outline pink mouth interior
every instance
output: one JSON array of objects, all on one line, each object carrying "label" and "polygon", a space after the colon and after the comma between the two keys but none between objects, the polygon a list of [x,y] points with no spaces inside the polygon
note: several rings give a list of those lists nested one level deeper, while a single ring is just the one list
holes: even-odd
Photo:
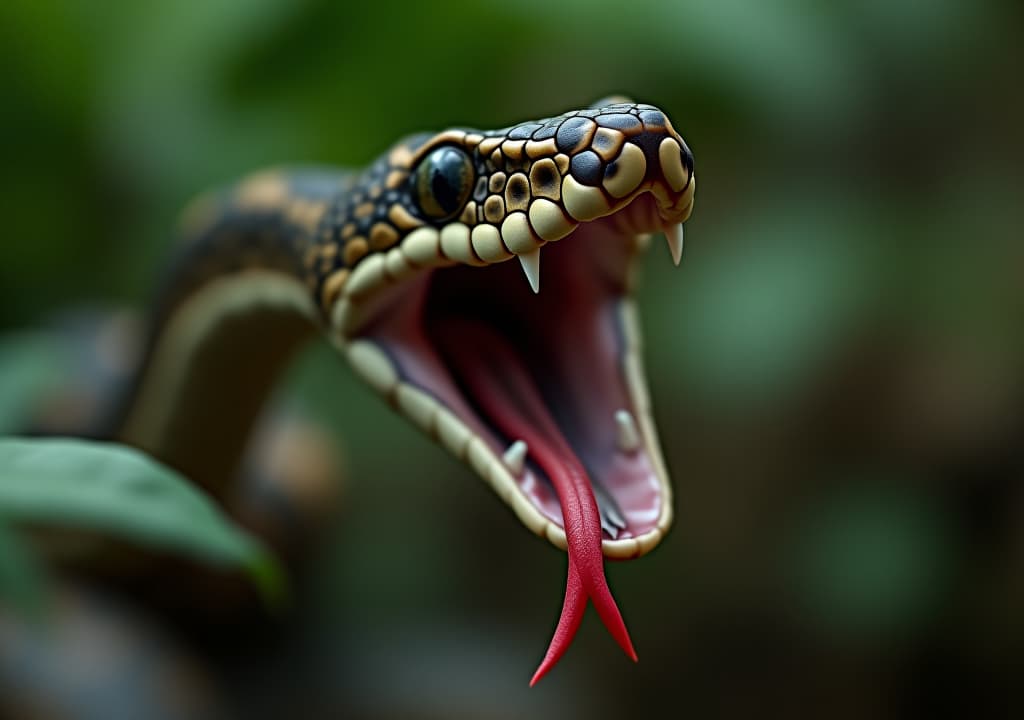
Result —
[{"label": "pink mouth interior", "polygon": [[531,681],[532,686],[555,664],[569,646],[582,618],[588,597],[592,599],[603,621],[627,655],[636,660],[636,655],[620,613],[605,580],[601,544],[601,516],[587,473],[544,404],[525,368],[505,341],[484,323],[449,321],[441,330],[450,351],[449,358],[461,380],[483,404],[483,409],[506,434],[526,440],[535,461],[554,485],[565,520],[569,559],[568,579],[562,614],[548,653]]},{"label": "pink mouth interior", "polygon": [[[526,468],[516,479],[520,489],[542,514],[565,529],[569,551],[568,581],[562,615],[546,657],[532,682],[547,672],[568,648],[589,598],[620,647],[635,659],[632,644],[604,578],[601,540],[638,537],[654,529],[663,507],[660,486],[644,444],[629,453],[618,449],[615,412],[624,408],[636,417],[622,373],[623,343],[617,308],[625,293],[624,280],[632,252],[628,241],[609,219],[583,225],[569,237],[541,249],[541,293],[533,294],[516,259],[482,269],[462,266],[434,271],[408,284],[365,334],[393,359],[403,379],[435,397],[487,443],[498,458],[517,439],[528,443]],[[603,522],[611,511],[618,520],[614,528]]]},{"label": "pink mouth interior", "polygon": [[[629,249],[623,237],[605,220],[582,225],[572,236],[541,248],[541,293],[533,294],[516,259],[484,268],[462,266],[438,270],[410,282],[366,333],[395,363],[402,378],[436,398],[488,444],[498,458],[517,439],[498,427],[481,403],[453,372],[449,357],[456,353],[473,353],[476,342],[446,330],[450,325],[483,324],[503,337],[529,374],[545,405],[600,492],[612,499],[626,526],[613,539],[633,538],[654,530],[663,508],[660,486],[643,442],[638,452],[624,453],[618,449],[614,413],[623,408],[638,417],[626,389],[621,365],[623,349],[617,307],[625,292],[623,275],[629,262]],[[515,480],[526,497],[545,516],[564,528],[562,509],[550,478],[528,457],[526,470]]]}]

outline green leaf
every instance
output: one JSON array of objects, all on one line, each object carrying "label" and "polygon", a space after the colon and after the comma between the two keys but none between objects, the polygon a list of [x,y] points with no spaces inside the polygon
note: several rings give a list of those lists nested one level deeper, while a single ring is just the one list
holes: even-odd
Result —
[{"label": "green leaf", "polygon": [[0,605],[7,604],[28,617],[37,618],[45,611],[47,598],[46,585],[44,574],[36,559],[19,536],[1,521],[0,523]]},{"label": "green leaf", "polygon": [[132,448],[112,444],[69,439],[0,439],[0,518],[23,522],[72,526],[116,535],[147,547],[181,553],[209,563],[246,570],[270,604],[280,603],[285,589],[281,569],[264,546],[223,514],[208,497],[181,476]]}]

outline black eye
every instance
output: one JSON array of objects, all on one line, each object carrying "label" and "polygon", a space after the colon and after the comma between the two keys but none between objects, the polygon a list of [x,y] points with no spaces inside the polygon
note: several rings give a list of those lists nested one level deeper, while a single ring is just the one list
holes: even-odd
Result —
[{"label": "black eye", "polygon": [[468,199],[473,185],[473,169],[469,157],[458,148],[447,146],[435,150],[422,160],[416,169],[414,177],[415,193],[420,208],[427,217],[434,219],[445,219],[452,216],[459,211]]}]

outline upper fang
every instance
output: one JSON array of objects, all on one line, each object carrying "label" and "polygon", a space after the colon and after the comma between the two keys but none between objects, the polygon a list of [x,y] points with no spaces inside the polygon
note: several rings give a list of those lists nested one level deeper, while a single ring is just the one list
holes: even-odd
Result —
[{"label": "upper fang", "polygon": [[540,249],[537,248],[529,252],[518,255],[519,260],[530,285],[535,294],[539,293],[540,279]]},{"label": "upper fang", "polygon": [[680,264],[683,248],[683,227],[682,223],[676,223],[663,228],[673,261],[676,266]]}]

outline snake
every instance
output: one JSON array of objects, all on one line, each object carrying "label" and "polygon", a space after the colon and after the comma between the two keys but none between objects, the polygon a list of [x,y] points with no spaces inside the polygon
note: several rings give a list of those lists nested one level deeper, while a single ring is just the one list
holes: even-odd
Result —
[{"label": "snake", "polygon": [[531,686],[566,653],[589,602],[628,657],[638,658],[605,576],[604,561],[641,557],[659,544],[672,523],[672,491],[652,412],[652,402],[643,367],[643,342],[635,298],[638,260],[654,234],[663,233],[676,266],[683,250],[683,223],[690,217],[696,185],[693,154],[662,109],[614,95],[581,109],[488,131],[459,127],[402,138],[363,170],[277,167],[255,173],[198,197],[184,210],[177,242],[158,285],[141,362],[113,422],[111,434],[179,470],[216,497],[222,498],[268,395],[298,349],[318,337],[327,339],[357,375],[391,407],[477,474],[530,530],[569,556],[562,613]]}]

